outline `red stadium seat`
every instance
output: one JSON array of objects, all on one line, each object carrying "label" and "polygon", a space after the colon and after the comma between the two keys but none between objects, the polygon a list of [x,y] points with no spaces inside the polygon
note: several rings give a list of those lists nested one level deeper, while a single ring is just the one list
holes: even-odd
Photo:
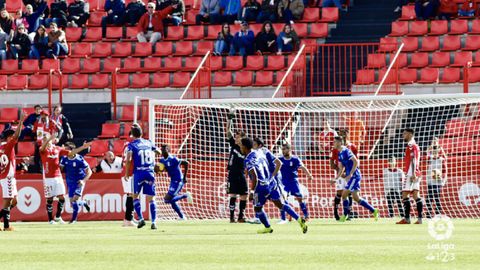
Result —
[{"label": "red stadium seat", "polygon": [[154,73],[153,75],[153,79],[151,85],[148,87],[153,88],[162,88],[169,87],[170,85],[170,73]]},{"label": "red stadium seat", "polygon": [[458,68],[444,68],[443,71],[442,76],[441,74],[439,83],[455,83],[459,81],[460,79],[460,69]]},{"label": "red stadium seat", "polygon": [[204,26],[202,25],[198,26],[189,26],[187,29],[187,35],[185,39],[186,40],[200,40],[204,38]]},{"label": "red stadium seat", "polygon": [[465,133],[466,126],[466,122],[462,119],[452,119],[447,121],[445,126],[446,132],[444,136],[447,137],[460,137],[464,135]]},{"label": "red stadium seat", "polygon": [[122,156],[123,154],[124,147],[126,142],[126,140],[118,139],[119,140],[114,140],[113,145],[113,151],[114,155],[118,156]]},{"label": "red stadium seat", "polygon": [[88,89],[88,74],[75,74],[71,75],[71,82],[69,86],[69,88],[76,89]]},{"label": "red stadium seat", "polygon": [[245,70],[252,70],[256,71],[261,70],[264,68],[264,57],[259,55],[255,55],[251,56],[247,56],[246,61],[247,61],[246,64]]},{"label": "red stadium seat", "polygon": [[88,27],[87,30],[85,37],[82,41],[85,42],[96,42],[102,40],[102,31],[100,27]]},{"label": "red stadium seat", "polygon": [[128,27],[127,25],[126,30],[126,39],[124,40],[130,41],[134,41],[134,42],[138,41],[137,34],[138,34],[138,30],[137,27],[133,26],[134,27]]},{"label": "red stadium seat", "polygon": [[305,8],[304,11],[303,17],[301,21],[302,22],[316,22],[320,20],[320,9],[318,8]]},{"label": "red stadium seat", "polygon": [[[300,24],[295,24],[293,27],[295,31],[300,38],[306,38],[308,35],[308,30],[307,28],[308,24],[298,23]],[[328,36],[328,33],[327,34]]]},{"label": "red stadium seat", "polygon": [[478,120],[471,120],[467,122],[466,127],[466,132],[471,136],[478,136],[480,133],[480,119],[476,119]]},{"label": "red stadium seat", "polygon": [[417,80],[417,69],[400,69],[399,72],[399,83],[404,84],[411,84],[416,82]]},{"label": "red stadium seat", "polygon": [[273,83],[273,72],[271,71],[258,71],[256,72],[256,76],[255,83],[252,85],[257,86],[271,86]]},{"label": "red stadium seat", "polygon": [[400,20],[414,20],[416,19],[415,6],[411,5],[404,5],[402,8],[402,10]]},{"label": "red stadium seat", "polygon": [[10,123],[17,122],[18,120],[19,112],[18,108],[1,108],[0,111],[0,123]]},{"label": "red stadium seat", "polygon": [[8,3],[6,4],[6,8],[9,13],[14,13],[18,10],[22,10],[23,8],[23,4],[21,0],[8,0]]},{"label": "red stadium seat", "polygon": [[98,161],[96,157],[89,156],[85,156],[84,158],[87,163],[88,163],[90,168],[94,168],[98,165]]},{"label": "red stadium seat", "polygon": [[378,52],[391,52],[396,50],[397,46],[397,38],[395,37],[386,37],[380,39],[380,45],[378,49]]},{"label": "red stadium seat", "polygon": [[71,51],[70,57],[84,58],[90,56],[92,52],[92,43],[75,43],[73,46],[72,53]]},{"label": "red stadium seat", "polygon": [[55,74],[53,77],[52,81],[53,89],[57,90],[61,86],[63,89],[68,88],[69,80],[69,75],[64,74],[62,75]]},{"label": "red stadium seat", "polygon": [[213,71],[215,71],[223,69],[223,58],[219,56],[214,56],[210,58],[210,69]]},{"label": "red stadium seat", "polygon": [[171,86],[177,88],[181,88],[186,87],[190,80],[190,73],[186,72],[178,72],[173,74],[173,84],[172,82]]},{"label": "red stadium seat", "polygon": [[392,22],[392,29],[390,35],[390,36],[394,37],[399,36],[404,36],[408,34],[409,28],[408,22],[404,21],[394,21],[396,22]]},{"label": "red stadium seat", "polygon": [[179,57],[169,57],[164,59],[164,65],[162,68],[163,71],[178,71],[182,69],[182,59]]},{"label": "red stadium seat", "polygon": [[77,42],[81,39],[82,33],[82,28],[80,27],[67,27],[65,30],[66,38],[68,42]]},{"label": "red stadium seat", "polygon": [[427,34],[428,32],[428,22],[426,21],[414,21],[410,22],[410,30],[408,34],[410,36],[423,36]]},{"label": "red stadium seat", "polygon": [[235,86],[239,86],[242,87],[251,86],[253,81],[253,75],[251,71],[242,71],[240,72],[236,72],[235,75],[235,79],[233,84],[231,85]]},{"label": "red stadium seat", "polygon": [[129,122],[134,121],[134,105],[123,105],[121,111],[121,115],[119,121],[125,122]]},{"label": "red stadium seat", "polygon": [[87,58],[83,60],[83,68],[79,71],[82,73],[95,73],[100,72],[100,59],[98,58]]},{"label": "red stadium seat", "polygon": [[70,74],[80,72],[81,69],[80,64],[80,59],[78,58],[64,58],[62,62],[62,73]]},{"label": "red stadium seat", "polygon": [[139,43],[135,43],[135,51],[133,55],[139,57],[147,57],[152,55],[152,44],[148,42],[137,42]]},{"label": "red stadium seat", "polygon": [[107,58],[103,60],[103,67],[101,70],[101,72],[106,72],[110,73],[114,71],[115,71],[116,68],[121,68],[121,59],[119,58]]},{"label": "red stadium seat", "polygon": [[102,124],[102,129],[101,134],[97,137],[102,139],[109,138],[115,138],[119,136],[120,130],[120,124],[118,123],[106,123]]},{"label": "red stadium seat", "polygon": [[475,61],[471,64],[474,66],[480,66],[480,52],[477,51],[475,54]]},{"label": "red stadium seat", "polygon": [[445,36],[443,40],[443,45],[441,50],[444,51],[453,51],[460,50],[461,46],[461,41],[460,36]]},{"label": "red stadium seat", "polygon": [[429,62],[429,54],[424,52],[420,52],[418,53],[413,53],[411,57],[411,64],[407,67],[412,68],[422,68],[428,66]]},{"label": "red stadium seat", "polygon": [[16,157],[29,157],[34,156],[35,152],[35,143],[33,142],[26,142],[20,141],[22,142],[18,142],[17,147]]},{"label": "red stadium seat", "polygon": [[366,85],[373,84],[375,81],[375,71],[372,69],[367,69],[365,70],[357,70],[356,73],[356,79],[355,84],[358,85]]},{"label": "red stadium seat", "polygon": [[27,76],[25,75],[10,75],[12,76],[8,76],[7,85],[7,89],[10,90],[22,90],[27,88]]},{"label": "red stadium seat", "polygon": [[173,48],[172,42],[169,42],[164,41],[160,42],[157,42],[155,45],[155,51],[154,55],[157,56],[168,56],[172,55],[172,46]]},{"label": "red stadium seat", "polygon": [[217,39],[219,31],[220,33],[221,31],[221,25],[209,25],[207,29],[207,36],[204,38],[208,40],[213,40]]},{"label": "red stadium seat", "polygon": [[3,90],[7,88],[7,75],[0,75],[0,90]]},{"label": "red stadium seat", "polygon": [[476,20],[472,20],[472,30],[468,33],[471,34],[480,34],[480,20],[478,19],[474,19]]},{"label": "red stadium seat", "polygon": [[[400,68],[406,67],[408,63],[408,58],[406,53],[400,53],[397,58],[396,62],[396,66],[398,66]],[[393,53],[390,57],[390,58],[392,62],[394,55]]]},{"label": "red stadium seat", "polygon": [[90,13],[90,16],[88,22],[88,28],[89,30],[95,28],[91,26],[101,26],[101,23],[102,17],[106,15],[106,13],[102,11],[96,11],[98,12],[94,12]]},{"label": "red stadium seat", "polygon": [[262,29],[263,25],[261,24],[251,24],[249,25],[250,29],[251,30],[253,31],[255,36],[257,36],[257,35]]},{"label": "red stadium seat", "polygon": [[144,59],[144,66],[142,70],[142,72],[155,72],[160,70],[161,68],[162,62],[161,64],[162,60],[160,57],[150,57]]},{"label": "red stadium seat", "polygon": [[367,68],[382,68],[386,66],[386,55],[384,54],[368,54],[367,59]]},{"label": "red stadium seat", "polygon": [[110,88],[110,78],[109,74],[94,74],[92,75],[91,76],[91,82],[89,85],[89,89],[103,89]]},{"label": "red stadium seat", "polygon": [[339,18],[339,12],[337,7],[325,7],[321,9],[321,17],[320,21],[323,22],[337,22]]},{"label": "red stadium seat", "polygon": [[195,25],[196,23],[196,16],[198,12],[194,10],[187,10],[186,13],[185,18],[184,25]]},{"label": "red stadium seat", "polygon": [[439,78],[439,70],[436,68],[423,68],[422,70],[421,68],[420,79],[418,82],[419,83],[431,84],[432,83],[437,83]]},{"label": "red stadium seat", "polygon": [[465,43],[465,47],[464,45],[463,50],[471,51],[475,51],[480,50],[480,36],[476,35],[468,35],[466,38]]},{"label": "red stadium seat", "polygon": [[444,20],[432,20],[431,23],[429,35],[443,35],[447,33],[448,31],[448,21]]},{"label": "red stadium seat", "polygon": [[243,68],[243,57],[241,56],[227,56],[226,59],[226,65],[225,70],[232,71],[234,71],[239,70]]},{"label": "red stadium seat", "polygon": [[131,88],[148,88],[150,84],[150,74],[146,73],[137,73],[132,75],[132,81],[130,87]]},{"label": "red stadium seat", "polygon": [[[397,80],[396,71],[392,69],[386,78],[384,82],[384,84],[389,85],[387,84],[392,84],[396,83]],[[378,81],[375,83],[380,83],[382,80],[386,75],[386,69],[381,69],[379,72],[378,77]]]},{"label": "red stadium seat", "polygon": [[202,60],[202,57],[187,57],[185,60],[185,65],[183,69],[183,70],[188,71],[195,71],[198,67],[200,64]]},{"label": "red stadium seat", "polygon": [[214,42],[212,41],[201,41],[197,43],[197,47],[195,52],[194,55],[198,55],[203,56],[209,51],[213,51]]},{"label": "red stadium seat", "polygon": [[285,68],[285,60],[284,56],[280,55],[269,55],[267,59],[267,65],[265,69],[266,70],[281,70]]},{"label": "red stadium seat", "polygon": [[30,75],[29,78],[28,89],[32,90],[43,89],[47,89],[49,85],[49,75],[43,74],[33,74],[35,75]]},{"label": "red stadium seat", "polygon": [[423,37],[422,40],[422,46],[419,50],[419,51],[428,52],[432,52],[438,50],[439,50],[440,46],[439,37],[435,37],[437,36],[433,37]]},{"label": "red stadium seat", "polygon": [[101,42],[99,43],[95,43],[92,55],[92,57],[96,57],[105,58],[111,56],[112,52],[112,43]]},{"label": "red stadium seat", "polygon": [[122,139],[126,139],[130,136],[130,132],[132,127],[132,124],[128,123],[124,123],[123,127],[123,131],[120,137]]},{"label": "red stadium seat", "polygon": [[406,37],[402,39],[402,41],[404,44],[404,46],[402,50],[404,52],[413,52],[418,50],[418,44],[419,42],[417,37]]},{"label": "red stadium seat", "polygon": [[129,42],[119,42],[115,44],[114,52],[112,55],[112,57],[128,57],[132,55],[132,44]]},{"label": "red stadium seat", "polygon": [[117,74],[116,80],[117,88],[121,89],[126,88],[128,88],[130,84],[129,79],[130,81],[130,75],[128,74]]},{"label": "red stadium seat", "polygon": [[188,56],[192,54],[193,52],[193,43],[190,41],[184,41],[182,42],[176,42],[176,47],[175,52],[174,54],[178,56]]},{"label": "red stadium seat", "polygon": [[448,52],[436,52],[432,54],[432,62],[430,66],[433,67],[444,67],[450,65],[450,53]]},{"label": "red stadium seat", "polygon": [[8,74],[17,73],[19,70],[19,64],[18,60],[14,59],[9,59],[7,60],[3,60],[1,64],[1,68],[2,67],[0,72],[3,74]]},{"label": "red stadium seat", "polygon": [[59,70],[60,68],[60,61],[57,59],[43,59],[42,61],[41,70],[39,71],[44,72],[48,72],[52,69],[55,70]]},{"label": "red stadium seat", "polygon": [[106,152],[110,150],[109,143],[109,141],[107,140],[93,140],[90,149],[91,149],[89,153],[86,155],[91,156],[98,157],[103,156]]},{"label": "red stadium seat", "polygon": [[232,76],[231,72],[215,72],[214,75],[213,86],[217,87],[221,87],[230,86],[232,83]]},{"label": "red stadium seat", "polygon": [[449,34],[452,35],[460,35],[468,32],[468,20],[451,20],[450,23],[450,30]]},{"label": "red stadium seat", "polygon": [[182,26],[169,26],[167,29],[167,34],[164,40],[171,41],[178,41],[183,39],[184,37],[184,27]]},{"label": "red stadium seat", "polygon": [[24,59],[23,61],[22,59],[21,65],[22,67],[20,73],[26,74],[30,74],[35,73],[40,71],[39,64],[39,60],[33,59]]},{"label": "red stadium seat", "polygon": [[469,83],[475,83],[480,82],[480,68],[478,67],[473,67],[468,69],[468,79]]},{"label": "red stadium seat", "polygon": [[118,40],[122,38],[123,36],[123,28],[121,27],[109,26],[108,28],[107,26],[106,38],[112,40]]},{"label": "red stadium seat", "polygon": [[141,70],[141,63],[140,58],[125,58],[124,61],[122,69],[122,71],[127,72],[136,72]]},{"label": "red stadium seat", "polygon": [[[275,76],[276,78],[274,83],[273,86],[277,86],[279,85],[281,81],[284,77],[286,73],[286,71],[278,71],[277,73],[276,71],[276,76]],[[286,80],[287,82],[291,82],[293,77],[291,72]]]},{"label": "red stadium seat", "polygon": [[308,37],[313,38],[324,38],[328,36],[328,24],[326,23],[315,23],[311,25],[310,32],[308,36]]},{"label": "red stadium seat", "polygon": [[455,67],[463,67],[467,65],[467,63],[471,62],[473,61],[473,57],[472,52],[468,51],[458,51],[460,52],[455,52],[454,57],[454,63],[450,66]]}]

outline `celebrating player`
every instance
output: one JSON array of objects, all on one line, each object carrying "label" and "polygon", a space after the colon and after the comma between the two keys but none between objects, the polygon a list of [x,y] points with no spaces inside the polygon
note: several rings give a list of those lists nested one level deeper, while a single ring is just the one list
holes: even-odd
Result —
[{"label": "celebrating player", "polygon": [[140,126],[132,126],[131,130],[131,134],[133,141],[129,143],[126,161],[124,180],[129,178],[130,167],[133,166],[133,202],[135,211],[139,219],[137,228],[145,227],[146,223],[143,217],[139,196],[142,191],[146,195],[149,205],[151,220],[151,230],[157,230],[156,221],[155,185],[154,165],[155,163],[155,154],[160,154],[160,153],[151,141],[142,138],[142,130]]},{"label": "celebrating player", "polygon": [[263,209],[264,204],[266,203],[267,199],[271,200],[278,208],[285,211],[295,219],[299,223],[303,233],[306,233],[308,228],[305,219],[301,218],[288,204],[284,204],[281,199],[281,195],[278,189],[277,183],[271,177],[266,158],[263,152],[253,150],[253,140],[250,138],[243,138],[241,141],[241,150],[245,157],[245,166],[251,181],[250,200],[253,200],[254,208],[255,213],[265,227],[257,232],[260,234],[271,233],[274,231],[271,227],[267,216]]},{"label": "celebrating player", "polygon": [[359,167],[359,160],[355,156],[351,150],[344,146],[344,138],[338,136],[334,138],[334,147],[339,151],[339,155],[338,159],[339,171],[338,177],[341,177],[345,172],[345,181],[347,182],[344,190],[342,193],[342,198],[344,211],[342,215],[339,220],[341,222],[345,222],[346,219],[350,212],[350,205],[348,199],[349,194],[352,193],[353,194],[353,198],[357,203],[370,211],[373,215],[376,221],[378,218],[378,209],[373,208],[366,200],[360,198],[359,193],[360,190],[361,174]]},{"label": "celebrating player", "polygon": [[404,208],[405,216],[401,221],[397,222],[397,224],[410,224],[410,217],[411,205],[409,196],[412,194],[413,198],[416,202],[418,216],[418,220],[414,224],[422,224],[423,200],[419,195],[421,175],[420,166],[420,148],[416,143],[414,137],[414,130],[410,128],[406,128],[403,132],[404,141],[408,143],[407,147],[405,151],[404,164],[404,172],[406,172],[406,177],[403,183],[402,192],[402,196]]},{"label": "celebrating player", "polygon": [[[60,169],[60,156],[73,156],[82,151],[90,147],[91,143],[85,143],[82,147],[72,150],[67,150],[53,144],[55,138],[55,134],[51,134],[46,137],[44,137],[42,145],[39,150],[41,157],[43,168],[43,180],[48,218],[50,224],[54,224],[58,223],[62,224],[66,223],[62,220],[61,216],[64,206],[65,200],[64,196],[65,192],[65,188]],[[53,218],[53,201],[56,196],[58,199],[57,210],[55,220]]]},{"label": "celebrating player", "polygon": [[[123,149],[122,164],[123,172],[122,170],[124,176],[121,177],[122,187],[123,185],[123,190],[126,195],[125,209],[125,215],[123,223],[123,227],[127,227],[138,226],[134,221],[133,216],[134,209],[133,200],[132,180],[133,168],[131,165],[129,173],[125,171],[125,167],[127,158],[128,150],[128,146],[132,139],[130,131],[127,141],[124,145]],[[131,127],[139,127],[137,123],[133,123]],[[129,175],[126,179],[125,175]]]},{"label": "celebrating player", "polygon": [[240,197],[238,223],[244,223],[245,221],[244,214],[246,207],[248,188],[247,180],[246,180],[244,172],[244,157],[240,150],[241,139],[247,135],[242,131],[236,131],[234,135],[231,129],[232,121],[234,117],[234,112],[229,112],[226,130],[226,134],[230,147],[230,151],[228,163],[228,173],[227,192],[230,198],[229,202],[230,218],[230,223],[235,223],[234,213],[235,213],[237,195]]},{"label": "celebrating player", "polygon": [[24,113],[22,112],[16,131],[10,130],[3,131],[2,138],[3,141],[0,145],[0,184],[2,188],[3,200],[3,206],[0,212],[0,218],[3,218],[4,226],[3,230],[8,231],[12,231],[15,229],[9,225],[11,209],[16,205],[17,189],[15,174],[16,167],[15,152],[15,146],[17,143],[22,129],[22,125],[25,117]]},{"label": "celebrating player", "polygon": [[[282,178],[282,183],[287,194],[295,197],[299,204],[303,214],[305,221],[309,218],[307,206],[303,199],[303,195],[300,189],[300,184],[298,180],[298,170],[301,169],[308,177],[311,182],[313,180],[313,176],[298,157],[292,154],[291,145],[287,143],[282,145],[282,152],[283,156],[279,158],[279,159],[282,164],[281,168]],[[281,224],[286,223],[286,214],[284,210],[281,210]]]},{"label": "celebrating player", "polygon": [[[193,203],[193,199],[191,193],[187,192],[181,195],[178,194],[186,183],[187,183],[188,161],[179,159],[175,156],[169,154],[170,148],[168,145],[161,145],[161,151],[162,157],[159,162],[164,166],[164,170],[166,170],[171,180],[169,188],[167,193],[164,198],[164,202],[170,204],[181,220],[187,220],[181,209],[177,203],[178,200],[187,199],[189,203]],[[181,166],[184,166],[185,171],[182,175]]]},{"label": "celebrating player", "polygon": [[[60,166],[63,167],[66,174],[66,180],[68,192],[69,199],[73,209],[72,217],[69,223],[72,224],[76,223],[79,210],[79,208],[83,206],[90,213],[90,208],[86,201],[79,199],[82,197],[86,182],[92,175],[92,171],[89,165],[81,155],[71,153],[70,155],[62,157],[60,162]],[[75,144],[72,142],[68,142],[64,145],[66,150],[72,150],[76,148]]]}]

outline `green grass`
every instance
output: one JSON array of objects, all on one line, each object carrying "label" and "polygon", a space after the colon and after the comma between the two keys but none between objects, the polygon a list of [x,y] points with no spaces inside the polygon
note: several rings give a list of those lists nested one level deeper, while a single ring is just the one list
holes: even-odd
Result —
[{"label": "green grass", "polygon": [[144,229],[122,228],[119,222],[80,222],[75,225],[49,225],[45,223],[16,223],[16,232],[0,232],[0,261],[1,269],[207,269],[383,269],[479,269],[480,241],[480,228],[478,220],[454,220],[455,229],[452,237],[443,243],[454,244],[454,249],[448,252],[455,254],[455,260],[448,263],[429,261],[425,258],[429,253],[428,244],[442,243],[433,239],[427,232],[428,225],[395,225],[393,220],[382,219],[376,223],[369,220],[356,220],[342,225],[330,220],[317,220],[310,223],[309,232],[305,236],[301,233],[297,223],[293,222],[287,225],[273,225],[274,233],[267,235],[257,235],[256,231],[261,225],[239,224],[229,224],[225,221],[160,222],[158,231],[151,231],[148,224]]}]

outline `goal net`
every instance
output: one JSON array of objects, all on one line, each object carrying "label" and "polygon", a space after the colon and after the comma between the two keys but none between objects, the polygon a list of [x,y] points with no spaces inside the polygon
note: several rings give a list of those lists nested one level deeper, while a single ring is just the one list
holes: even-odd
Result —
[{"label": "goal net", "polygon": [[[400,192],[400,182],[387,177],[388,167],[403,169],[403,160],[406,144],[402,136],[403,129],[409,127],[415,129],[415,139],[421,150],[421,196],[425,201],[424,214],[434,215],[439,213],[458,218],[478,218],[480,214],[480,114],[478,110],[480,94],[470,94],[440,95],[348,97],[226,100],[149,100],[149,135],[157,146],[166,143],[170,145],[173,154],[190,162],[188,181],[184,189],[194,193],[194,204],[181,203],[187,217],[197,219],[215,219],[228,217],[228,198],[226,194],[227,164],[229,149],[226,136],[227,113],[234,109],[233,130],[244,130],[250,137],[262,137],[271,151],[277,155],[281,154],[280,144],[288,141],[292,146],[293,154],[301,158],[314,177],[313,182],[300,172],[300,182],[312,218],[333,218],[333,207],[336,190],[330,181],[336,176],[328,163],[332,141],[328,131],[349,130],[349,140],[359,148],[360,169],[362,173],[361,196],[380,209],[380,217],[400,216],[396,198],[389,192]],[[170,205],[159,202],[159,219],[177,218]],[[166,194],[169,183],[168,175],[164,174],[157,178],[157,194]],[[368,217],[369,213],[354,203],[352,210],[356,217]],[[270,217],[279,217],[278,212],[270,202],[266,208]],[[253,209],[249,206],[246,214],[253,218]],[[387,193],[393,207],[389,211]],[[388,160],[393,157],[397,160],[395,165]]]}]

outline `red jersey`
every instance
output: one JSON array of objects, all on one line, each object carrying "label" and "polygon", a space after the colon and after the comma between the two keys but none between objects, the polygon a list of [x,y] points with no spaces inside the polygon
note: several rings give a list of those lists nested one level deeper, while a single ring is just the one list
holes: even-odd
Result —
[{"label": "red jersey", "polygon": [[8,177],[14,177],[15,175],[16,163],[15,155],[15,151],[14,149],[17,142],[18,141],[13,139],[8,142],[0,144],[0,179],[4,179]]},{"label": "red jersey", "polygon": [[46,122],[42,122],[40,118],[34,125],[34,129],[33,130],[36,135],[37,140],[37,144],[41,145],[43,141],[43,138],[51,134],[56,131],[56,128],[54,124],[49,120]]},{"label": "red jersey", "polygon": [[[338,159],[339,151],[335,148],[333,148],[331,152],[330,159],[331,160],[335,163],[334,164],[338,166]],[[358,158],[358,150],[355,144],[354,144],[350,142],[346,145],[347,148],[351,150],[354,155],[354,156]]]},{"label": "red jersey", "polygon": [[48,147],[42,152],[40,152],[43,168],[43,177],[46,178],[51,178],[60,177],[61,175],[60,167],[59,165],[60,161],[60,157],[68,155],[69,151],[62,148],[61,147],[52,145],[53,146]]},{"label": "red jersey", "polygon": [[[412,139],[408,144],[405,152],[404,163],[404,172],[405,172],[407,176],[412,176],[414,175],[418,177],[421,176],[420,165],[420,149],[418,145],[416,143],[414,139]],[[413,167],[415,168],[415,172],[413,172]]]},{"label": "red jersey", "polygon": [[[125,175],[125,167],[126,161],[128,150],[128,148],[129,142],[125,142],[123,149],[122,164],[123,168],[122,173],[122,175]],[[128,174],[128,176],[132,176],[133,174],[133,166],[130,166]]]}]

